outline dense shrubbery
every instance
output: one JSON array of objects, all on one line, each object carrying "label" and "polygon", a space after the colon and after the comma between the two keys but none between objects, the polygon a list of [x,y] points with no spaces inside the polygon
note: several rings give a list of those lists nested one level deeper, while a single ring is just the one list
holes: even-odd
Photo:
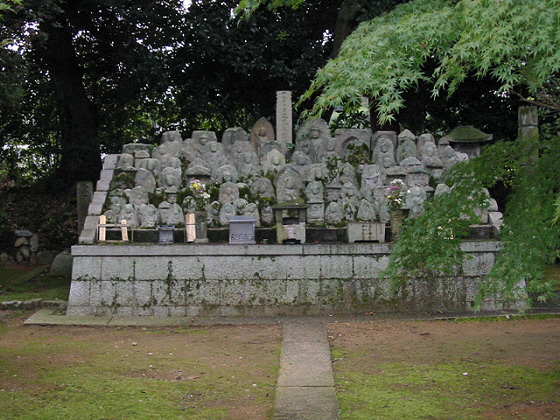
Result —
[{"label": "dense shrubbery", "polygon": [[13,246],[13,232],[18,229],[25,229],[38,234],[41,248],[52,250],[61,250],[77,243],[77,229],[76,204],[74,199],[69,199],[69,194],[67,190],[58,192],[42,191],[38,187],[16,188],[0,190],[0,251],[10,250]]}]

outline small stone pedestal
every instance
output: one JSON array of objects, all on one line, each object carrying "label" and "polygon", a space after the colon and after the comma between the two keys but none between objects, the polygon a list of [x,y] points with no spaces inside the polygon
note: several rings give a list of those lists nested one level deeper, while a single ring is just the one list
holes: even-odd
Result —
[{"label": "small stone pedestal", "polygon": [[349,243],[353,243],[357,241],[364,242],[374,242],[374,241],[382,243],[385,242],[385,223],[373,222],[352,222],[347,224],[347,239]]},{"label": "small stone pedestal", "polygon": [[229,244],[235,245],[238,244],[246,245],[251,244],[256,244],[255,235],[255,225],[257,221],[256,217],[250,216],[233,216],[229,218]]},{"label": "small stone pedestal", "polygon": [[[307,210],[309,206],[304,204],[299,204],[291,202],[286,202],[277,204],[271,207],[274,211],[276,223],[277,239],[277,244],[294,243],[305,243],[306,237],[306,228]],[[283,215],[287,213],[287,217]]]},{"label": "small stone pedestal", "polygon": [[196,211],[195,214],[195,234],[196,236],[194,240],[194,244],[202,244],[210,242],[207,236],[207,213],[202,211]]},{"label": "small stone pedestal", "polygon": [[174,242],[174,226],[163,225],[159,225],[158,228],[158,243],[161,244],[173,244]]}]

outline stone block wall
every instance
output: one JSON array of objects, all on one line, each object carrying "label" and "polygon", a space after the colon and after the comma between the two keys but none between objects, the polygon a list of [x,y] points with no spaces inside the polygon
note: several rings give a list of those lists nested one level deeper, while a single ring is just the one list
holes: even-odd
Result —
[{"label": "stone block wall", "polygon": [[[499,250],[499,242],[482,242],[467,242],[462,246],[471,258],[465,260],[454,276],[431,279],[410,279],[402,290],[396,292],[392,290],[390,281],[379,276],[380,272],[386,268],[392,248],[391,244],[358,243],[286,245],[172,245],[74,246],[72,252],[74,259],[72,282],[67,315],[164,316],[210,315],[221,316],[324,314],[345,313],[421,311],[460,312],[473,310],[473,305],[481,279],[490,269]],[[485,310],[503,309],[498,299],[489,299],[484,305]]]}]

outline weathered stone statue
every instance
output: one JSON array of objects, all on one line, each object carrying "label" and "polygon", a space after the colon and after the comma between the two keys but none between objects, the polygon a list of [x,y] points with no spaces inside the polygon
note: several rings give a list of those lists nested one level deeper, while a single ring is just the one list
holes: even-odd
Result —
[{"label": "weathered stone statue", "polygon": [[219,196],[219,200],[220,204],[232,203],[239,199],[239,189],[236,183],[230,182],[226,182],[220,186]]},{"label": "weathered stone statue", "polygon": [[216,183],[220,184],[226,182],[234,182],[234,183],[238,181],[239,175],[237,170],[234,165],[224,165],[214,169],[212,173],[212,177]]},{"label": "weathered stone statue", "polygon": [[159,158],[160,156],[167,155],[175,157],[180,157],[182,152],[183,142],[180,133],[177,131],[170,131],[163,133],[160,143],[152,152],[152,157]]},{"label": "weathered stone statue", "polygon": [[384,181],[384,175],[379,165],[375,164],[370,165],[364,165],[362,175],[361,184],[362,189],[365,185],[374,186],[383,185]]},{"label": "weathered stone statue", "polygon": [[157,226],[159,216],[157,210],[154,205],[150,204],[141,204],[138,209],[138,216],[140,227],[149,228]]},{"label": "weathered stone statue", "polygon": [[236,215],[236,211],[235,207],[233,203],[226,203],[221,207],[219,215],[220,223],[223,227],[229,225],[229,218]]},{"label": "weathered stone statue", "polygon": [[139,224],[138,219],[134,205],[130,204],[125,204],[119,216],[119,222],[122,220],[126,220],[126,224],[131,227],[138,227]]},{"label": "weathered stone statue", "polygon": [[260,149],[263,144],[269,141],[274,141],[275,139],[274,129],[271,123],[267,119],[263,117],[256,122],[251,131],[250,140],[257,154],[260,153]]},{"label": "weathered stone statue", "polygon": [[342,187],[341,192],[341,198],[340,202],[345,212],[345,218],[348,220],[354,220],[356,215],[361,197],[356,185],[350,182],[346,182]]},{"label": "weathered stone statue", "polygon": [[419,136],[417,140],[418,159],[421,160],[423,159],[424,147],[425,143],[433,143],[435,146],[435,139],[433,135],[428,133]]},{"label": "weathered stone statue", "polygon": [[176,193],[180,187],[182,182],[182,176],[180,168],[166,167],[162,169],[162,170],[158,179],[158,186],[164,190],[169,193]]},{"label": "weathered stone statue", "polygon": [[266,173],[270,173],[274,174],[278,172],[282,168],[284,167],[286,163],[284,155],[277,149],[274,149],[267,153],[266,157],[263,162],[263,171],[266,175]]},{"label": "weathered stone statue", "polygon": [[199,160],[204,163],[207,167],[211,168],[215,168],[223,166],[229,164],[230,162],[225,155],[223,145],[215,141],[210,141],[204,145],[200,147],[194,160]]},{"label": "weathered stone statue", "polygon": [[243,152],[238,156],[238,160],[237,167],[240,178],[243,178],[249,176],[254,176],[259,174],[261,169],[257,155],[253,152]]},{"label": "weathered stone statue", "polygon": [[398,142],[396,156],[396,162],[399,164],[405,159],[410,157],[417,158],[417,152],[416,139],[413,133],[408,130],[404,130],[398,137]]},{"label": "weathered stone statue", "polygon": [[406,206],[410,209],[408,217],[412,219],[418,218],[423,211],[424,202],[426,201],[427,197],[425,190],[421,187],[417,186],[413,186],[407,193],[406,198]]},{"label": "weathered stone statue", "polygon": [[160,222],[164,225],[176,225],[185,223],[183,212],[180,206],[176,202],[176,194],[167,194],[167,201],[163,201],[158,207],[160,218]]},{"label": "weathered stone statue", "polygon": [[325,213],[325,219],[326,223],[332,226],[339,225],[342,221],[344,217],[344,214],[342,209],[338,202],[334,201],[327,206]]},{"label": "weathered stone statue", "polygon": [[339,167],[339,174],[338,178],[341,184],[350,183],[357,185],[357,181],[356,172],[353,166],[348,162],[343,162]]},{"label": "weathered stone statue", "polygon": [[153,192],[157,186],[155,178],[153,173],[147,169],[139,168],[136,173],[135,178],[135,185],[142,187],[148,191]]},{"label": "weathered stone statue", "polygon": [[425,169],[421,166],[414,166],[409,169],[407,173],[406,180],[406,184],[410,187],[415,187],[415,186],[423,188],[429,185],[429,175]]},{"label": "weathered stone statue", "polygon": [[200,148],[206,144],[211,141],[218,141],[215,133],[211,131],[195,130],[192,134],[190,139],[184,140],[182,150],[182,155],[186,160],[190,162],[194,160]]},{"label": "weathered stone statue", "polygon": [[364,198],[360,202],[357,214],[356,219],[360,221],[364,221],[368,222],[375,221],[377,215],[376,202],[371,202]]},{"label": "weathered stone statue", "polygon": [[[330,131],[327,122],[321,119],[311,119],[306,121],[298,131],[296,135],[296,150],[300,150],[297,145],[302,144],[307,140],[309,141],[308,147],[312,147],[317,159],[321,159],[319,155],[324,155],[324,143],[331,139]],[[334,144],[333,151],[336,146],[336,142],[332,138]],[[311,158],[313,156],[306,152]],[[318,160],[313,162],[316,163],[321,160]]]},{"label": "weathered stone statue", "polygon": [[261,221],[263,225],[268,226],[273,224],[274,220],[274,213],[272,207],[267,202],[263,207],[261,213]]},{"label": "weathered stone statue", "polygon": [[277,202],[288,202],[297,201],[301,199],[302,188],[303,184],[301,177],[298,172],[289,167],[286,167],[284,172],[278,173],[276,180]]},{"label": "weathered stone statue", "polygon": [[226,129],[222,137],[222,143],[224,148],[224,152],[229,156],[232,157],[232,153],[233,145],[238,141],[243,141],[248,142],[248,135],[246,131],[239,127],[234,128],[230,128]]},{"label": "weathered stone statue", "polygon": [[122,153],[120,156],[116,169],[122,171],[127,172],[136,171],[136,169],[134,163],[134,156],[131,154],[126,153]]},{"label": "weathered stone statue", "polygon": [[140,186],[136,186],[135,188],[131,189],[126,189],[125,192],[128,198],[128,202],[134,206],[138,207],[142,204],[148,204],[149,198],[148,190]]},{"label": "weathered stone statue", "polygon": [[302,180],[307,181],[309,180],[309,173],[310,167],[312,163],[311,159],[307,155],[300,151],[296,151],[293,155],[289,166],[297,172],[300,176]]},{"label": "weathered stone statue", "polygon": [[269,178],[263,177],[258,177],[253,179],[250,186],[251,192],[255,195],[261,198],[274,198],[275,196],[274,188]]},{"label": "weathered stone statue", "polygon": [[138,170],[143,169],[144,169],[150,172],[155,176],[159,176],[162,166],[160,160],[153,158],[143,159],[142,161],[138,166]]},{"label": "weathered stone statue", "polygon": [[311,181],[307,186],[305,190],[305,194],[307,198],[307,203],[324,203],[324,190],[323,183],[319,181]]},{"label": "weathered stone statue", "polygon": [[372,156],[372,161],[377,164],[381,167],[385,168],[389,168],[396,165],[394,154],[394,146],[392,140],[385,136],[383,136],[378,139],[376,147]]}]

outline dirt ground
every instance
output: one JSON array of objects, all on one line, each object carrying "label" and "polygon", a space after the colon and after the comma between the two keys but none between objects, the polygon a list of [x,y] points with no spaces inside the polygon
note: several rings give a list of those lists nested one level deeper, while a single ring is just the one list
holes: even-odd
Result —
[{"label": "dirt ground", "polygon": [[[271,418],[279,360],[282,330],[281,325],[239,326],[215,326],[200,328],[122,328],[59,326],[24,326],[23,322],[31,313],[13,314],[0,312],[0,362],[1,390],[4,395],[29,390],[34,394],[56,391],[61,385],[56,382],[45,383],[39,377],[46,366],[65,366],[76,369],[86,387],[88,370],[82,368],[89,365],[92,370],[104,370],[100,375],[110,375],[112,370],[120,372],[116,377],[156,380],[186,391],[177,403],[187,414],[186,418],[263,419]],[[335,376],[354,371],[373,376],[380,373],[379,366],[404,365],[434,365],[457,361],[471,366],[497,362],[509,366],[526,366],[545,371],[560,367],[560,318],[498,321],[408,321],[332,322],[327,325],[329,339],[333,348],[344,353],[339,360],[333,352]],[[560,406],[558,397],[543,401],[508,402],[504,400],[484,411],[478,418],[498,419],[521,418],[560,418]],[[224,409],[227,414],[197,417],[188,415],[215,408]],[[505,379],[500,386],[506,393],[516,387]],[[342,390],[338,385],[337,391],[351,393],[351,389]],[[70,380],[65,378],[58,381],[64,383]],[[347,415],[350,419],[363,417]],[[556,386],[560,394],[560,380]]]},{"label": "dirt ground", "polygon": [[[349,372],[378,373],[378,367],[392,364],[405,367],[414,366],[435,366],[443,364],[455,363],[472,366],[498,363],[502,366],[532,367],[544,372],[560,368],[560,318],[532,319],[464,322],[444,321],[384,321],[331,323],[327,326],[331,347],[340,349],[345,356],[334,362],[335,375],[343,375]],[[507,398],[496,406],[481,413],[481,417],[490,419],[517,418],[539,419],[544,418],[560,418],[560,405],[557,398],[560,393],[560,382],[556,381],[555,401],[525,401],[521,403],[508,403]],[[506,377],[500,379],[499,389],[507,391],[515,390]]]},{"label": "dirt ground", "polygon": [[[49,326],[24,326],[23,322],[31,313],[20,315],[0,312],[0,358],[1,394],[16,393],[24,389],[35,394],[54,390],[72,379],[59,378],[47,384],[40,376],[46,368],[74,367],[83,380],[81,386],[87,387],[88,375],[92,375],[92,383],[103,380],[103,376],[126,382],[131,378],[144,379],[148,382],[173,383],[188,390],[177,404],[187,413],[195,413],[215,408],[228,412],[222,416],[209,414],[201,418],[264,419],[271,415],[279,360],[282,328],[278,325],[234,326],[215,326],[195,328],[170,327],[164,328]],[[90,418],[105,418],[101,414]],[[0,413],[2,405],[0,394]]]}]

